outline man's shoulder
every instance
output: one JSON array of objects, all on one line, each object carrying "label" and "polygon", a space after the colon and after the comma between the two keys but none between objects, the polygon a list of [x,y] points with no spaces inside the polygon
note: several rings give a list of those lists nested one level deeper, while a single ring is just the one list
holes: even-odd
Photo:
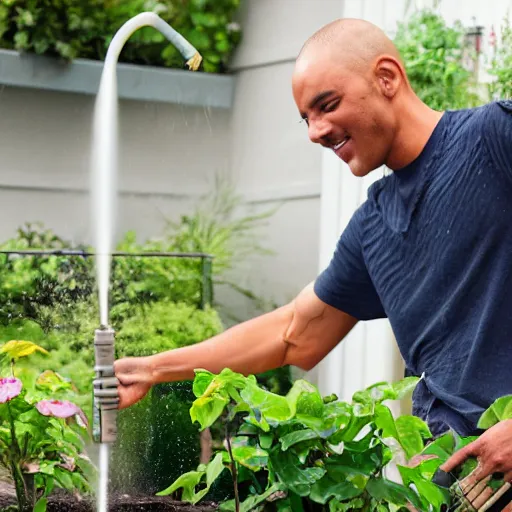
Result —
[{"label": "man's shoulder", "polygon": [[482,126],[482,122],[484,124],[491,122],[498,116],[502,115],[504,112],[512,115],[512,100],[495,100],[484,104],[464,109],[454,110],[447,110],[448,115],[452,116],[456,121],[459,120],[464,125],[472,129],[476,126]]}]

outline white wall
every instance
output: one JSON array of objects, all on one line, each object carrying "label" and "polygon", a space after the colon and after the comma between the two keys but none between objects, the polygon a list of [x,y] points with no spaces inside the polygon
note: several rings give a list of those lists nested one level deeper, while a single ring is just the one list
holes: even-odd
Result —
[{"label": "white wall", "polygon": [[[12,236],[19,225],[28,221],[42,221],[57,232],[77,242],[90,241],[89,186],[89,160],[91,125],[94,97],[83,95],[4,87],[0,93],[0,200],[4,213],[0,226],[0,241]],[[142,238],[160,233],[164,225],[164,217],[177,215],[190,207],[190,200],[208,188],[208,180],[215,172],[228,170],[230,162],[229,145],[229,112],[218,110],[207,111],[201,108],[185,108],[175,105],[129,101],[121,101],[120,106],[120,180],[121,194],[118,234],[134,228]]]}]

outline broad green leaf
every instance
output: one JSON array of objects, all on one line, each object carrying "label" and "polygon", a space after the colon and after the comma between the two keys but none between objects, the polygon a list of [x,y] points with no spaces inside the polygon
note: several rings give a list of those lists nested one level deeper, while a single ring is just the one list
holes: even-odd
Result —
[{"label": "broad green leaf", "polygon": [[446,462],[451,455],[454,451],[455,441],[452,433],[450,432],[443,435],[438,438],[430,443],[423,449],[421,453],[425,455],[436,455],[442,463]]},{"label": "broad green leaf", "polygon": [[285,421],[291,418],[291,410],[285,397],[272,393],[260,388],[256,382],[248,381],[247,386],[240,392],[242,399],[252,408],[252,413],[250,416],[252,422],[263,427],[267,423],[276,424],[280,422]]},{"label": "broad green leaf", "polygon": [[[441,506],[444,504],[450,505],[450,495],[448,491],[442,489],[424,477],[421,465],[413,468],[398,466],[399,471],[405,486],[408,487],[413,483],[422,499],[426,500],[426,504],[432,504],[435,510],[441,510]],[[441,465],[437,459],[437,466]],[[432,461],[425,461],[428,463],[432,463]]]},{"label": "broad green leaf", "polygon": [[[270,487],[263,493],[259,495],[254,495],[250,496],[240,504],[240,512],[248,512],[255,509],[254,508],[258,505],[262,503],[273,494],[280,491],[285,488],[280,484],[276,483]],[[235,511],[235,500],[230,500],[225,502],[224,502],[219,506],[219,510],[229,512]]]},{"label": "broad green leaf", "polygon": [[333,497],[341,501],[356,497],[362,494],[364,490],[357,487],[352,483],[348,481],[343,481],[334,478],[328,473],[313,485],[309,497],[311,500],[317,503],[324,504],[332,497]]},{"label": "broad green leaf", "polygon": [[396,400],[401,400],[407,397],[413,392],[417,385],[420,379],[414,376],[410,376],[412,377],[407,377],[399,381],[392,384],[393,389],[396,395]]},{"label": "broad green leaf", "polygon": [[355,510],[363,509],[365,503],[362,498],[355,498],[345,502],[340,501],[336,499],[332,499],[329,503],[329,512],[347,512]]},{"label": "broad green leaf", "polygon": [[317,388],[312,384],[302,379],[294,382],[292,387],[286,396],[291,412],[291,416],[298,414],[320,418],[321,418],[324,412],[324,402]]},{"label": "broad green leaf", "polygon": [[481,429],[487,429],[493,426],[499,422],[508,419],[512,419],[512,395],[506,395],[494,401],[492,405],[484,412],[480,418],[477,426]]},{"label": "broad green leaf", "polygon": [[210,463],[208,463],[206,470],[206,476],[207,488],[209,489],[211,486],[220,475],[225,468],[223,461],[222,453],[218,453]]},{"label": "broad green leaf", "polygon": [[195,488],[206,474],[206,471],[192,471],[183,474],[174,482],[167,488],[155,494],[158,496],[166,496],[171,494],[177,490],[183,488],[182,500],[184,501],[191,502],[195,493]]},{"label": "broad green leaf", "polygon": [[194,401],[190,410],[190,415],[193,422],[199,422],[201,429],[204,429],[211,426],[219,417],[223,413],[224,409],[229,402],[228,398],[217,393],[217,394],[206,396],[202,396]]},{"label": "broad green leaf", "polygon": [[421,502],[417,495],[412,490],[394,482],[381,478],[370,478],[366,487],[367,492],[377,501],[388,501],[397,505],[407,505],[410,501],[418,510],[422,510]]},{"label": "broad green leaf", "polygon": [[408,415],[398,417],[395,421],[395,424],[398,435],[398,439],[408,458],[410,458],[419,453],[424,449],[424,438],[431,438],[432,436],[428,427],[424,421],[417,417]]},{"label": "broad green leaf", "polygon": [[48,370],[39,375],[36,381],[36,386],[49,389],[53,393],[61,390],[65,390],[72,389],[72,385],[56,372]]},{"label": "broad green leaf", "polygon": [[364,427],[370,423],[372,419],[372,415],[357,416],[354,412],[354,416],[351,417],[348,426],[343,430],[333,435],[329,440],[330,442],[337,443],[342,441],[347,442],[352,441],[361,431]]},{"label": "broad green leaf", "polygon": [[257,471],[268,464],[268,452],[250,442],[248,438],[243,436],[231,438],[231,446],[233,457],[238,463],[254,471]]},{"label": "broad green leaf", "polygon": [[375,413],[374,422],[377,428],[382,430],[382,438],[393,438],[399,441],[399,436],[395,425],[395,421],[393,416],[389,408],[381,404],[377,404],[375,408]]},{"label": "broad green leaf", "polygon": [[292,446],[300,442],[307,440],[316,439],[320,437],[318,433],[310,429],[306,429],[290,433],[280,438],[281,446],[281,450],[285,451]]},{"label": "broad green leaf", "polygon": [[300,496],[307,496],[311,490],[311,486],[325,474],[324,468],[302,468],[298,457],[290,451],[282,452],[279,450],[274,450],[270,455],[272,467],[282,483],[294,492]]},{"label": "broad green leaf", "polygon": [[263,434],[263,433],[259,435],[259,443],[262,449],[269,449],[271,448],[273,443],[274,437],[272,434]]},{"label": "broad green leaf", "polygon": [[47,506],[47,498],[43,497],[44,498],[40,498],[36,503],[33,509],[33,512],[46,512]]},{"label": "broad green leaf", "polygon": [[48,355],[48,351],[37,345],[29,341],[16,340],[12,340],[0,347],[0,353],[6,354],[8,358],[12,359],[16,359],[28,356],[36,352],[39,352],[43,354]]}]

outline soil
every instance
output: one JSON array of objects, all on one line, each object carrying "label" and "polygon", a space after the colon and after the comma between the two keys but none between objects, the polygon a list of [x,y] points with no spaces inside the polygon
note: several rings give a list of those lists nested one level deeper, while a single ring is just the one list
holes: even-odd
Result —
[{"label": "soil", "polygon": [[[215,503],[204,503],[199,506],[195,506],[185,503],[173,500],[167,497],[147,496],[114,495],[110,497],[108,510],[111,512],[143,512],[147,511],[156,512],[214,512],[217,508]],[[97,508],[95,502],[88,499],[80,499],[69,493],[59,490],[52,495],[48,501],[47,512],[96,512]],[[16,503],[16,498],[14,490],[10,485],[4,482],[0,481],[0,511]]]}]

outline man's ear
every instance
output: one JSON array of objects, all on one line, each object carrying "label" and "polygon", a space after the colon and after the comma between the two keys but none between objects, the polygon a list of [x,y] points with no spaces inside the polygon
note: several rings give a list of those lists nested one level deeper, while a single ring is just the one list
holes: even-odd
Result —
[{"label": "man's ear", "polygon": [[384,96],[390,99],[394,97],[404,80],[404,70],[397,60],[392,57],[386,56],[382,56],[376,62],[374,70],[378,85],[380,90]]}]

